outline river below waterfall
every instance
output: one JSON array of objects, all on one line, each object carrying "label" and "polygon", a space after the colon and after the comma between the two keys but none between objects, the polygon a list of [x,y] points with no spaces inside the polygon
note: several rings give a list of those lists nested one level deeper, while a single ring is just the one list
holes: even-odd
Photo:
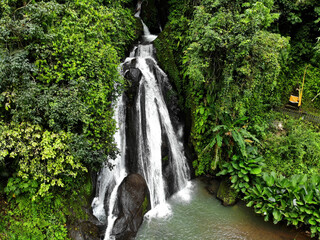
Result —
[{"label": "river below waterfall", "polygon": [[284,225],[279,224],[275,225],[271,222],[264,222],[263,218],[255,214],[252,208],[246,207],[244,203],[239,203],[232,207],[224,207],[219,200],[207,191],[206,184],[198,179],[192,181],[193,186],[191,193],[191,198],[189,202],[181,202],[180,198],[173,197],[167,202],[171,205],[172,215],[169,219],[162,219],[156,218],[149,220],[145,220],[138,233],[136,239],[139,240],[193,240],[197,239],[202,240],[208,239],[213,240],[303,240],[310,239],[301,232],[293,228],[289,228]]}]

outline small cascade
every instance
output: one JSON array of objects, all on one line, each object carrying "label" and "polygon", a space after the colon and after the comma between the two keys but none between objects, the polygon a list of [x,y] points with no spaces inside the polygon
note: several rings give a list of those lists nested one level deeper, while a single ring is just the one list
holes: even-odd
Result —
[{"label": "small cascade", "polygon": [[[120,151],[115,160],[108,160],[113,165],[112,169],[106,164],[104,165],[99,174],[97,184],[98,196],[94,198],[92,203],[93,213],[97,218],[101,222],[107,224],[106,236],[105,239],[109,239],[109,238],[116,216],[113,215],[113,211],[114,207],[117,197],[117,192],[118,188],[122,181],[127,175],[125,163],[125,150],[126,146],[125,123],[125,109],[124,105],[123,96],[120,96],[117,100],[115,108],[115,114],[117,129],[118,129],[115,135],[115,141]],[[108,209],[104,208],[105,202],[109,202],[107,203]],[[108,214],[108,217],[106,216],[106,209]]]},{"label": "small cascade", "polygon": [[144,43],[150,43],[156,39],[157,37],[157,35],[152,35],[149,30],[145,23],[141,20],[142,26],[143,24],[143,29],[144,35],[142,36],[144,41]]},{"label": "small cascade", "polygon": [[[124,76],[131,71],[140,76],[132,86],[136,85],[136,90],[123,94],[117,101],[115,114],[118,130],[115,135],[115,140],[120,151],[120,153],[112,163],[114,166],[111,171],[106,164],[100,172],[97,185],[98,195],[92,202],[93,212],[100,222],[107,224],[105,236],[105,240],[114,239],[112,235],[112,230],[114,223],[117,218],[114,214],[115,203],[117,199],[117,194],[119,186],[128,173],[136,172],[143,176],[147,184],[150,194],[150,199],[151,209],[146,215],[147,218],[158,217],[165,217],[171,214],[170,206],[166,200],[170,195],[168,189],[168,185],[173,185],[171,194],[187,188],[186,187],[190,178],[189,170],[184,153],[183,145],[181,141],[182,127],[174,127],[172,123],[165,99],[164,85],[171,86],[166,75],[157,64],[154,55],[155,51],[152,42],[158,36],[150,34],[148,27],[141,20],[144,30],[144,34],[142,37],[142,44],[140,44],[133,49],[129,56],[121,65],[121,74]],[[166,171],[171,176],[169,180],[164,177],[163,152],[163,143],[165,140],[166,152],[168,160]],[[141,2],[138,1],[136,17],[140,18]],[[188,194],[181,194],[182,199]],[[108,205],[108,210],[103,207]]]}]

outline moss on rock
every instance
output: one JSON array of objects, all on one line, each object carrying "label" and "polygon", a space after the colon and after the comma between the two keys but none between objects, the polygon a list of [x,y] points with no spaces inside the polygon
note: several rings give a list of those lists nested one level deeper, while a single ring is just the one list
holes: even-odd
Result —
[{"label": "moss on rock", "polygon": [[149,211],[150,207],[148,198],[146,195],[144,201],[142,205],[143,214],[144,216],[146,212]]},{"label": "moss on rock", "polygon": [[140,20],[141,19],[136,18],[135,25],[135,35],[137,39],[134,39],[135,42],[143,33],[143,26]]},{"label": "moss on rock", "polygon": [[235,204],[236,202],[237,196],[237,192],[233,189],[232,189],[228,180],[229,179],[223,179],[221,183],[220,184],[217,195],[217,198],[221,200],[224,206],[231,206]]},{"label": "moss on rock", "polygon": [[89,239],[96,240],[100,239],[99,236],[99,229],[96,225],[95,226],[96,222],[92,220],[96,218],[92,214],[90,210],[91,208],[91,204],[93,196],[93,183],[90,174],[85,174],[85,180],[80,188],[77,189],[73,195],[69,200],[65,213],[67,217],[67,221],[68,237],[71,239]]}]

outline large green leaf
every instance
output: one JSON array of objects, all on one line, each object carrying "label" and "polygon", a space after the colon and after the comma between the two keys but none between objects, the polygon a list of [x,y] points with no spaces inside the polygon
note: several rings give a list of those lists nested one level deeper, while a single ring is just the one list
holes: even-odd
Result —
[{"label": "large green leaf", "polygon": [[282,216],[279,210],[275,209],[274,209],[272,213],[274,218],[274,221],[275,219],[278,223],[282,218]]},{"label": "large green leaf", "polygon": [[274,185],[275,179],[272,175],[265,173],[264,175],[263,173],[263,178],[265,181],[267,185],[268,186],[270,187]]},{"label": "large green leaf", "polygon": [[255,169],[251,169],[250,172],[252,174],[257,175],[261,173],[262,171],[262,169],[260,168],[253,168]]},{"label": "large green leaf", "polygon": [[231,133],[234,140],[237,144],[237,146],[238,146],[241,153],[244,157],[247,157],[246,147],[244,139],[240,133],[236,130],[231,130]]}]

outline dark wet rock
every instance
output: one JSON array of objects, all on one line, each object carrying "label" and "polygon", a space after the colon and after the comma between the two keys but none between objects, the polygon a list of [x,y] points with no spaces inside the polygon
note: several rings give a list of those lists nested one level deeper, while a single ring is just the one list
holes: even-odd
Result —
[{"label": "dark wet rock", "polygon": [[163,29],[166,24],[168,20],[169,10],[168,0],[156,0],[156,4],[158,11],[158,17],[160,24],[162,28]]},{"label": "dark wet rock", "polygon": [[137,124],[136,108],[134,104],[127,104],[126,107],[126,146],[128,146],[126,149],[126,153],[125,157],[126,161],[126,166],[130,174],[138,171],[138,157],[137,159],[138,153],[138,147],[137,145],[138,133]]},{"label": "dark wet rock", "polygon": [[146,1],[143,1],[141,6],[142,10],[140,14],[141,19],[142,19],[149,29],[149,31],[153,34],[157,34],[160,32],[159,23],[158,10],[156,6],[156,0],[150,0]]},{"label": "dark wet rock", "polygon": [[118,191],[118,199],[116,203],[114,212],[118,217],[115,222],[114,226],[112,230],[112,234],[119,240],[134,239],[135,236],[139,228],[142,223],[144,214],[150,209],[150,200],[149,191],[146,183],[144,179],[141,175],[137,174],[129,174],[123,181],[120,185]]},{"label": "dark wet rock", "polygon": [[[76,201],[70,201],[69,210],[67,217],[66,227],[68,230],[68,238],[76,240],[99,240],[105,231],[105,227],[102,223],[98,221],[96,217],[93,215],[91,206],[92,200],[95,195],[95,188],[97,181],[96,172],[91,171],[86,177],[86,183],[83,187],[83,189],[78,189],[79,192],[79,196]],[[91,191],[84,190],[84,188],[90,188]]]},{"label": "dark wet rock", "polygon": [[219,181],[215,179],[211,179],[208,184],[206,188],[211,194],[217,194],[218,192],[219,187],[220,183]]},{"label": "dark wet rock", "polygon": [[[171,152],[169,139],[166,130],[165,132],[165,127],[163,123],[159,117],[160,121],[161,129],[161,150],[162,166],[162,170],[163,178],[166,183],[165,185],[166,189],[166,196],[167,198],[171,196],[172,194],[176,192],[176,184],[174,184],[175,180],[175,177],[173,172],[172,159],[172,154]],[[158,109],[158,114],[160,115],[159,111]]]},{"label": "dark wet rock", "polygon": [[128,81],[129,85],[128,89],[127,87],[125,94],[126,93],[127,98],[128,98],[126,102],[132,107],[137,97],[137,94],[139,89],[139,85],[142,75],[141,71],[139,69],[135,68],[128,68],[124,76]]},{"label": "dark wet rock", "polygon": [[[137,124],[136,105],[136,101],[138,96],[139,86],[142,75],[141,71],[135,67],[136,65],[136,61],[135,59],[123,66],[123,70],[125,73],[124,77],[129,81],[129,85],[125,92],[124,97],[126,109],[126,146],[128,146],[126,149],[126,162],[127,168],[130,173],[137,172],[137,166],[138,160],[137,158],[138,154],[137,149],[138,129],[136,128]],[[144,97],[141,98],[144,99]]]},{"label": "dark wet rock", "polygon": [[125,78],[131,80],[132,82],[131,84],[137,85],[138,84],[140,80],[142,75],[141,71],[137,68],[130,68],[126,74],[125,73]]},{"label": "dark wet rock", "polygon": [[237,194],[235,190],[231,188],[231,184],[229,183],[228,179],[223,179],[220,184],[219,187],[217,195],[217,198],[221,200],[224,206],[231,206],[235,204],[237,199]]},{"label": "dark wet rock", "polygon": [[141,79],[142,75],[141,71],[137,68],[136,67],[136,59],[134,59],[130,61],[125,63],[123,66],[124,77],[128,80],[129,86],[126,90],[127,91],[131,91],[136,90],[137,86],[138,86]]},{"label": "dark wet rock", "polygon": [[89,221],[84,221],[73,225],[70,225],[68,228],[68,237],[74,240],[100,240],[99,228],[96,225]]}]

